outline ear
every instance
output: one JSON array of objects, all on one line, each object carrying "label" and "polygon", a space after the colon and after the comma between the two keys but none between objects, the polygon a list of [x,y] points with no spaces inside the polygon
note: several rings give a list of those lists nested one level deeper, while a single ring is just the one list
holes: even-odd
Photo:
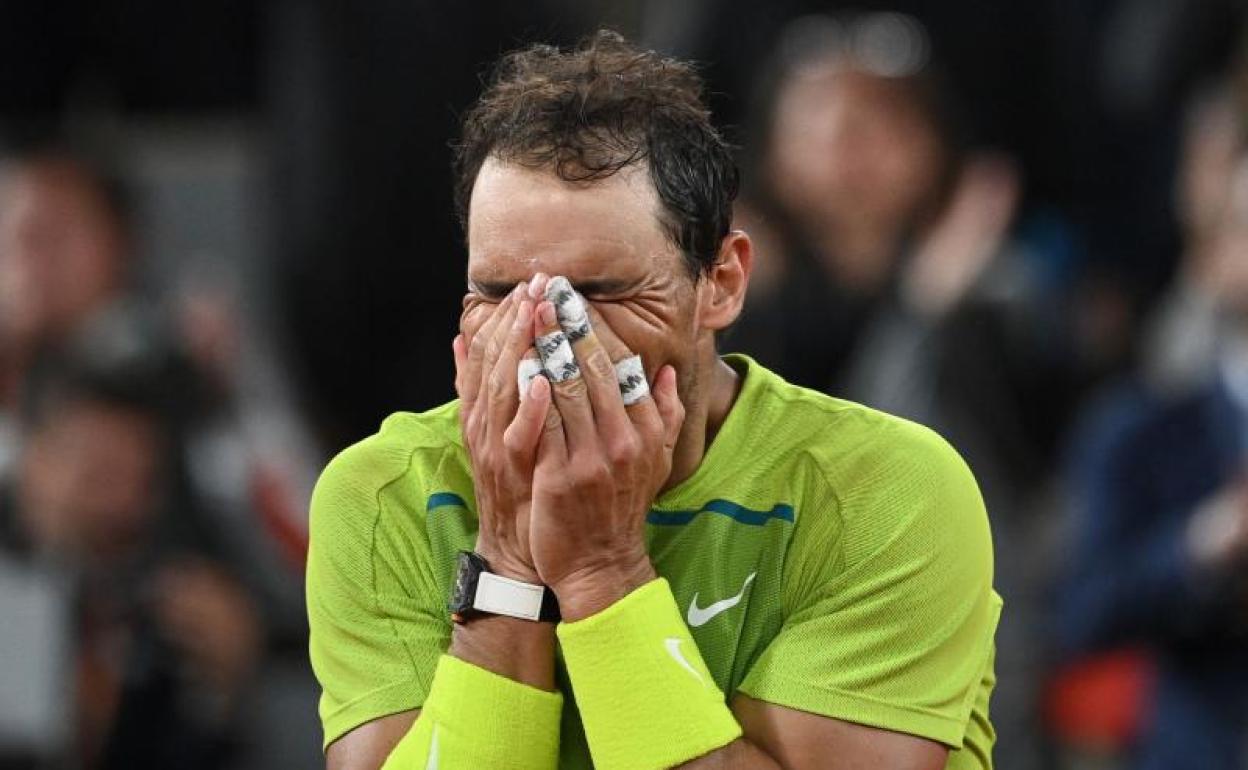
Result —
[{"label": "ear", "polygon": [[732,230],[724,237],[715,263],[705,275],[699,287],[699,319],[701,327],[716,332],[726,328],[733,323],[740,314],[745,298],[754,257],[752,241],[744,231]]}]

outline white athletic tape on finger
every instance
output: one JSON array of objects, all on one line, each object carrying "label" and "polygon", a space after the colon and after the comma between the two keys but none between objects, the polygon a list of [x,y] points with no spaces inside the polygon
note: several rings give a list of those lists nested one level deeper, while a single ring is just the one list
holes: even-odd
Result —
[{"label": "white athletic tape on finger", "polygon": [[587,335],[591,329],[587,307],[583,298],[575,291],[566,277],[557,276],[549,280],[544,297],[554,305],[558,320],[569,341],[574,343]]},{"label": "white athletic tape on finger", "polygon": [[623,402],[626,406],[634,404],[647,397],[650,392],[641,357],[635,355],[624,359],[614,364],[616,376]]},{"label": "white athletic tape on finger", "polygon": [[519,395],[522,400],[527,396],[532,381],[543,373],[543,365],[540,358],[526,358],[520,358],[517,370],[517,382]]},{"label": "white athletic tape on finger", "polygon": [[581,373],[566,335],[563,331],[559,330],[539,337],[534,342],[541,358],[546,376],[553,382],[558,383],[577,378]]}]

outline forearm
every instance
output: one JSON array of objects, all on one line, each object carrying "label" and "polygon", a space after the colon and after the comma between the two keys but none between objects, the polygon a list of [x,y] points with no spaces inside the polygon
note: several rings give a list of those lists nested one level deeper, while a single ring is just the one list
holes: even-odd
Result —
[{"label": "forearm", "polygon": [[562,695],[515,681],[450,655],[444,655],[440,661],[429,694],[416,721],[387,758],[382,770],[419,770],[435,765],[445,770],[474,770],[485,767],[513,767],[519,770],[554,770],[557,763],[562,705]]},{"label": "forearm", "polygon": [[[655,579],[589,616],[560,624],[559,637],[595,765],[602,770],[673,767],[721,751],[706,767],[735,767],[739,757],[749,758],[748,747],[726,748],[741,738],[742,732],[694,643],[665,581]],[[740,766],[767,768],[775,765],[757,764]],[[572,606],[586,606],[569,596]]]},{"label": "forearm", "polygon": [[466,624],[455,626],[449,653],[459,659],[512,680],[541,690],[554,691],[554,660],[555,628],[553,623],[538,622],[498,615],[488,615],[477,618]]},{"label": "forearm", "polygon": [[745,738],[739,738],[724,746],[703,756],[678,766],[687,770],[782,770],[783,766],[762,749]]},{"label": "forearm", "polygon": [[557,760],[562,697],[554,687],[554,624],[484,613],[454,627],[451,646],[439,665],[420,716],[389,758],[384,770],[428,767],[431,761],[448,770],[505,765],[535,770],[552,770]]}]

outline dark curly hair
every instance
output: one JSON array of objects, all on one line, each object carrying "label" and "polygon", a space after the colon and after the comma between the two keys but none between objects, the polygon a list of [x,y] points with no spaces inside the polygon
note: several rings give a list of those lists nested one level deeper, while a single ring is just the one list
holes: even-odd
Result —
[{"label": "dark curly hair", "polygon": [[483,94],[464,117],[461,140],[455,148],[456,205],[461,224],[467,226],[469,199],[480,168],[489,156],[530,168],[548,169],[563,180],[587,184],[608,177],[627,167],[645,163],[662,207],[662,224],[695,278],[711,268],[729,228],[740,179],[731,148],[711,123],[709,110],[703,100],[703,81],[691,64],[637,48],[615,32],[599,30],[568,51],[547,45],[535,45],[506,54],[497,64]]}]

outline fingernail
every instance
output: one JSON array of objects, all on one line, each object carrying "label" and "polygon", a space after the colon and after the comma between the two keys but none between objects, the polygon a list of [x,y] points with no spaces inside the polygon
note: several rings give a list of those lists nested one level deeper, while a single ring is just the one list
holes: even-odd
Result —
[{"label": "fingernail", "polygon": [[526,398],[531,390],[533,381],[542,376],[543,364],[539,358],[525,358],[520,359],[517,373],[519,394],[521,399]]},{"label": "fingernail", "polygon": [[545,301],[540,304],[538,309],[539,317],[544,326],[549,327],[556,325],[556,314],[554,306],[550,303]]},{"label": "fingernail", "polygon": [[533,378],[529,385],[529,398],[535,398],[542,399],[547,397],[549,393],[549,382],[544,375]]}]

